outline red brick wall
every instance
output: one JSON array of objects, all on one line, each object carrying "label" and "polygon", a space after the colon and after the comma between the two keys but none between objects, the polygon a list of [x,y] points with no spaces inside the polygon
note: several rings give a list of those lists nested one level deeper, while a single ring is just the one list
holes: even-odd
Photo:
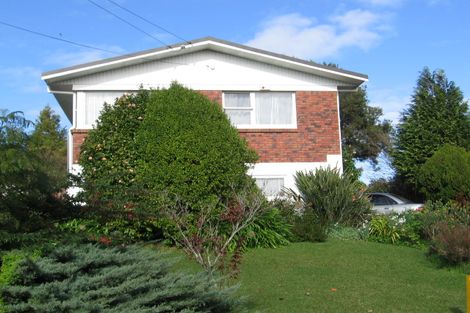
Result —
[{"label": "red brick wall", "polygon": [[79,156],[80,152],[80,147],[83,142],[84,141],[86,136],[87,136],[88,130],[79,130],[75,129],[77,130],[72,130],[73,146],[73,154],[72,152],[73,158],[73,164],[78,163]]},{"label": "red brick wall", "polygon": [[[327,154],[340,154],[339,132],[337,104],[337,92],[300,91],[296,92],[297,129],[244,129],[240,130],[240,135],[246,139],[251,147],[257,151],[260,157],[259,162],[326,162]],[[73,162],[77,163],[81,144],[86,136],[87,130],[73,130]],[[222,91],[199,91],[212,100],[222,103]]]},{"label": "red brick wall", "polygon": [[240,130],[241,136],[247,139],[249,145],[257,151],[260,157],[260,162],[327,162],[327,154],[340,154],[337,102],[337,92],[320,92],[300,91],[296,92],[297,112],[297,129],[279,130],[281,129],[269,130],[264,129],[260,130],[253,129],[247,130]]}]

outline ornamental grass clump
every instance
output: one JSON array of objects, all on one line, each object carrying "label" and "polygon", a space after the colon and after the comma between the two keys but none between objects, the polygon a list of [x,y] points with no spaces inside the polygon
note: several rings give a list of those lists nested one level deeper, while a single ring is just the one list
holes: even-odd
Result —
[{"label": "ornamental grass clump", "polygon": [[303,172],[297,172],[295,178],[298,195],[293,191],[290,192],[296,198],[300,200],[302,204],[302,211],[300,216],[294,226],[294,232],[302,239],[310,241],[322,241],[326,240],[330,229],[334,224],[349,226],[357,226],[362,224],[370,213],[371,205],[365,193],[365,189],[360,182],[347,175],[341,175],[337,169],[321,168],[315,171]]}]

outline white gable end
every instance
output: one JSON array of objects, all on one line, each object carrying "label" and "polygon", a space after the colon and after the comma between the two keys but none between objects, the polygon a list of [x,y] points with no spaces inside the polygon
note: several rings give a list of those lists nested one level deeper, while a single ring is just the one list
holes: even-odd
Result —
[{"label": "white gable end", "polygon": [[281,67],[209,50],[204,50],[169,58],[137,64],[125,67],[92,74],[68,80],[61,81],[59,85],[71,85],[74,91],[110,91],[114,90],[123,91],[137,90],[141,85],[145,88],[166,88],[174,81],[196,90],[289,90],[334,91],[343,84],[339,81]]}]

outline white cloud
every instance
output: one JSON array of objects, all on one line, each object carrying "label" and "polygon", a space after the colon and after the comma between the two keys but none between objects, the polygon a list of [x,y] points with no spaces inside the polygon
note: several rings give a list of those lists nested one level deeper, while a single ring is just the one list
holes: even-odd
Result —
[{"label": "white cloud", "polygon": [[383,112],[383,118],[391,121],[393,125],[397,125],[399,122],[401,117],[401,113],[407,106],[410,102],[410,91],[406,89],[407,90],[400,88],[396,89],[369,90],[370,105],[382,108]]},{"label": "white cloud", "polygon": [[279,16],[268,21],[263,25],[263,29],[255,35],[253,39],[249,40],[246,44],[255,47],[294,56],[305,59],[318,59],[338,55],[343,49],[350,48],[358,48],[362,50],[368,50],[379,42],[386,28],[386,17],[367,10],[356,9],[348,11],[344,14],[332,16],[327,23],[317,23],[315,19],[307,17],[297,13]]},{"label": "white cloud", "polygon": [[98,50],[91,50],[69,51],[59,50],[52,53],[45,59],[45,64],[49,64],[62,67],[80,64],[94,61],[102,59],[116,56],[125,52],[125,50],[118,46],[107,46],[103,47],[98,47],[100,48],[111,51],[111,52],[102,51]]},{"label": "white cloud", "polygon": [[44,86],[40,78],[41,74],[41,70],[39,68],[28,66],[21,66],[19,67],[10,67],[0,68],[0,80],[4,81],[7,86],[13,89],[18,90],[29,93],[35,93],[44,92]]}]

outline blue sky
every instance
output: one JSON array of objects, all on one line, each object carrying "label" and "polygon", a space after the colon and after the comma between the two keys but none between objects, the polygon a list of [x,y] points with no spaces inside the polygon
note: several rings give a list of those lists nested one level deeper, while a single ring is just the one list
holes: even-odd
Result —
[{"label": "blue sky", "polygon": [[[120,4],[187,40],[211,36],[319,62],[334,62],[344,68],[369,75],[368,91],[371,104],[383,108],[386,118],[397,121],[400,113],[408,102],[420,70],[425,66],[444,69],[449,77],[462,89],[466,98],[470,97],[470,2],[463,0],[302,0],[296,1],[274,0],[265,1],[201,0],[174,1],[166,0],[115,0]],[[0,109],[23,111],[27,118],[34,120],[41,109],[48,104],[61,114],[64,126],[70,126],[52,95],[48,94],[45,83],[40,80],[41,72],[111,56],[115,54],[77,47],[0,25]],[[122,54],[162,46],[160,42],[139,32],[85,0],[18,0],[0,2],[0,21],[9,23],[54,36]],[[136,18],[106,0],[93,0],[148,32],[169,45],[182,41]]]}]

